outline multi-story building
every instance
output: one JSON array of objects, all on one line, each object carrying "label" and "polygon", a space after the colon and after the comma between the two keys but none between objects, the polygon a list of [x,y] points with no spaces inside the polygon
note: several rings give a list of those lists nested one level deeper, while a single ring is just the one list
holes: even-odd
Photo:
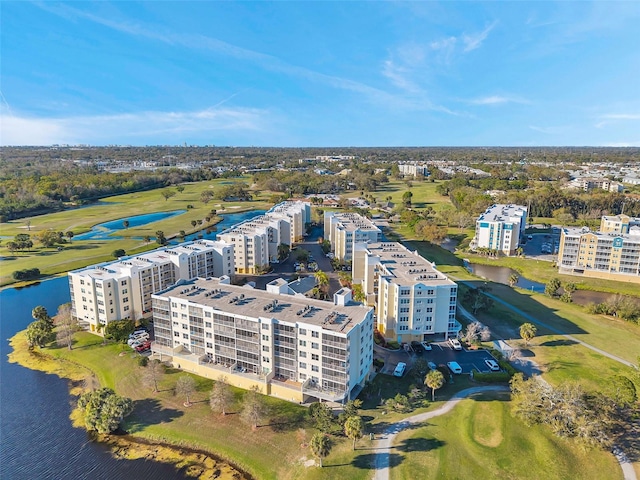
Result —
[{"label": "multi-story building", "polygon": [[629,233],[631,227],[640,226],[640,217],[632,217],[622,214],[614,216],[603,216],[601,219],[601,223],[599,231],[603,233],[617,233],[624,234]]},{"label": "multi-story building", "polygon": [[330,241],[332,250],[336,258],[342,261],[351,261],[353,254],[355,244],[365,242],[380,242],[381,230],[367,218],[355,213],[325,212],[324,221],[324,238]]},{"label": "multi-story building", "polygon": [[422,165],[413,163],[415,164],[398,164],[399,173],[404,176],[415,176],[413,177],[423,176],[425,177],[429,175],[428,165]]},{"label": "multi-story building", "polygon": [[228,382],[242,388],[258,387],[263,393],[298,402],[307,401],[310,397],[334,401],[348,400],[357,393],[369,376],[373,359],[373,309],[351,301],[351,290],[343,289],[335,294],[334,303],[278,293],[278,289],[266,291],[231,285],[227,278],[215,279],[199,279],[178,284],[152,296],[155,339],[151,349],[158,355],[170,355],[174,366],[213,379],[225,376]]},{"label": "multi-story building", "polygon": [[[614,280],[640,283],[640,226],[624,227],[622,221],[618,227],[613,220],[607,227],[614,231],[602,232],[591,232],[587,227],[579,228],[562,228],[557,263],[560,273],[573,274]],[[619,233],[614,230],[624,231],[628,227],[627,233]],[[605,223],[604,217],[601,222]]]},{"label": "multi-story building", "polygon": [[496,250],[506,255],[510,255],[514,254],[525,231],[527,215],[527,210],[526,206],[497,204],[491,206],[477,219],[475,235],[470,245],[473,248],[487,248],[491,250]]},{"label": "multi-story building", "polygon": [[267,268],[269,264],[278,260],[278,246],[283,245],[290,246],[303,239],[306,225],[310,220],[310,203],[298,201],[293,202],[289,201],[280,203],[261,216],[252,218],[234,226],[220,233],[217,238],[222,241],[234,245],[235,263],[236,273],[245,274],[255,274]]},{"label": "multi-story building", "polygon": [[399,342],[420,341],[441,337],[457,336],[462,327],[456,319],[457,284],[437,270],[434,265],[416,252],[412,252],[399,243],[392,242],[356,244],[352,266],[353,283],[361,284],[368,305],[375,305],[378,331],[386,337],[395,339]]},{"label": "multi-story building", "polygon": [[139,319],[149,315],[151,308],[151,294],[167,288],[181,279],[230,275],[234,272],[233,246],[219,241],[198,240],[171,247],[164,247],[135,256],[127,257],[98,265],[88,267],[69,272],[69,280],[73,315],[81,322],[88,322],[91,332],[100,332],[102,327],[112,321],[127,319]]}]

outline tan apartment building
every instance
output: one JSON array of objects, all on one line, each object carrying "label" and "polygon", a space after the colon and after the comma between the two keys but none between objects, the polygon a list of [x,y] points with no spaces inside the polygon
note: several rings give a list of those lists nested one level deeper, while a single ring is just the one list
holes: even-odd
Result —
[{"label": "tan apartment building", "polygon": [[376,327],[384,336],[401,342],[432,340],[438,338],[456,337],[461,329],[461,325],[456,319],[457,284],[436,269],[431,262],[396,242],[356,244],[352,266],[353,283],[361,284],[368,305],[375,305],[377,320]]},{"label": "tan apartment building", "polygon": [[343,289],[334,295],[334,303],[233,285],[225,278],[215,279],[199,279],[179,284],[153,295],[153,307],[155,338],[152,349],[155,354],[170,356],[175,367],[215,380],[224,375],[230,384],[243,388],[257,386],[262,393],[297,402],[306,402],[311,398],[334,401],[345,401],[355,396],[369,377],[373,359],[373,309],[351,301],[351,290]]},{"label": "tan apartment building", "polygon": [[355,213],[345,212],[325,212],[324,221],[324,238],[330,241],[332,250],[336,258],[342,261],[351,261],[353,256],[354,247],[356,243],[379,242],[381,237],[381,230],[367,218]]}]

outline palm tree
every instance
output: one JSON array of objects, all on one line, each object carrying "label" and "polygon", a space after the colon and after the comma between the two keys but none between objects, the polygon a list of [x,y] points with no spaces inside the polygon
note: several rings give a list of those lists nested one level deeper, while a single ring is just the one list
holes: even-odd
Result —
[{"label": "palm tree", "polygon": [[68,238],[70,243],[71,243],[72,239],[74,236],[74,232],[72,231],[67,231],[66,234],[67,238]]},{"label": "palm tree", "polygon": [[349,438],[353,439],[353,450],[355,450],[356,443],[358,439],[362,438],[364,431],[364,424],[362,418],[356,415],[355,416],[351,416],[345,421],[344,428],[345,433]]},{"label": "palm tree", "polygon": [[124,220],[123,223],[123,227],[126,229],[128,229],[130,225],[130,222],[128,220]]},{"label": "palm tree", "polygon": [[148,235],[146,235],[143,237],[143,241],[147,244],[150,243],[151,239],[152,238]]},{"label": "palm tree", "polygon": [[535,337],[537,331],[537,327],[532,323],[526,322],[521,325],[519,331],[521,336],[525,341],[525,345],[528,346],[530,341]]},{"label": "palm tree", "polygon": [[323,466],[322,459],[328,455],[330,450],[330,443],[329,439],[325,434],[318,432],[311,437],[310,446],[311,450],[314,456],[318,457],[321,469]]},{"label": "palm tree", "polygon": [[515,273],[514,273],[510,275],[509,280],[509,285],[512,287],[514,287],[518,281],[519,280],[519,276]]},{"label": "palm tree", "polygon": [[428,387],[432,389],[432,401],[436,400],[435,399],[435,390],[441,388],[444,384],[444,376],[441,371],[437,370],[432,370],[425,376],[424,384]]}]

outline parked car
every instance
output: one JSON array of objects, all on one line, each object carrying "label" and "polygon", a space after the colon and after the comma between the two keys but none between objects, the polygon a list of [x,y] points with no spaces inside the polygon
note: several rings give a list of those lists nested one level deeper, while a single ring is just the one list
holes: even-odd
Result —
[{"label": "parked car", "polygon": [[499,371],[500,369],[500,367],[496,361],[492,359],[487,359],[486,361],[485,359],[485,364],[493,371]]},{"label": "parked car", "polygon": [[141,353],[150,349],[151,347],[151,342],[149,341],[147,341],[135,347],[135,349],[136,351]]},{"label": "parked car", "polygon": [[462,350],[462,346],[459,340],[455,338],[451,338],[447,341],[449,341],[449,343],[454,350]]},{"label": "parked car", "polygon": [[432,351],[432,347],[431,344],[425,341],[424,340],[421,344],[425,351]]},{"label": "parked car", "polygon": [[430,370],[435,370],[437,369],[437,365],[433,362],[429,361],[427,364]]},{"label": "parked car", "polygon": [[422,355],[424,351],[424,350],[421,343],[417,341],[412,341],[411,344],[411,346],[414,352],[418,355]]},{"label": "parked car", "polygon": [[456,362],[454,361],[450,361],[452,362],[447,362],[447,365],[450,370],[455,374],[460,374],[462,373],[462,369],[460,365]]},{"label": "parked car", "polygon": [[396,367],[393,373],[393,376],[397,377],[401,377],[404,375],[406,368],[406,363],[402,362],[399,362]]}]

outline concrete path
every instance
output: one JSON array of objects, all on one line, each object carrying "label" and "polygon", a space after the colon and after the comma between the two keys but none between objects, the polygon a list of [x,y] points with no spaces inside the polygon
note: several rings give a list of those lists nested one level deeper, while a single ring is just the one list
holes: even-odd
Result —
[{"label": "concrete path", "polygon": [[393,445],[396,435],[412,424],[420,423],[435,417],[449,413],[461,400],[469,396],[479,393],[494,391],[509,391],[509,388],[505,386],[481,386],[463,390],[454,395],[451,399],[438,409],[409,417],[398,423],[392,425],[379,437],[380,439],[377,443],[377,452],[375,458],[375,480],[389,480],[389,467],[390,451]]}]

